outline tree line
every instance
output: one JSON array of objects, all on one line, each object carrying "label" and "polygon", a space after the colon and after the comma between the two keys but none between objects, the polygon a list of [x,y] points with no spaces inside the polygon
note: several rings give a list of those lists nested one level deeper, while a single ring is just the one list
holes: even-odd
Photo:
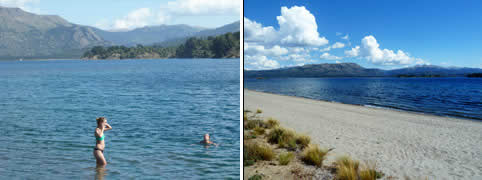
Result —
[{"label": "tree line", "polygon": [[138,45],[134,47],[118,46],[102,47],[104,46],[95,46],[84,53],[83,58],[94,59],[126,59],[149,58],[231,58],[240,56],[240,32],[228,33],[213,37],[201,38],[193,37],[188,39],[182,44],[178,46],[168,47],[157,45],[148,46]]}]

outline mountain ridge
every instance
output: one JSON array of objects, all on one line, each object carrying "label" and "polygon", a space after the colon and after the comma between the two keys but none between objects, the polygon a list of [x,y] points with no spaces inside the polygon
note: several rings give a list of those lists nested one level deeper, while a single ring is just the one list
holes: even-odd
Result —
[{"label": "mountain ridge", "polygon": [[195,37],[198,32],[218,29],[209,29],[185,25],[169,25],[149,26],[135,29],[125,32],[115,32],[105,31],[95,27],[71,23],[57,15],[39,15],[24,11],[19,8],[10,8],[0,6],[0,59],[43,59],[72,58],[80,58],[85,51],[95,46],[104,46],[123,45],[121,46],[149,45],[166,42],[178,38],[180,42],[174,45],[179,45],[190,37]]},{"label": "mountain ridge", "polygon": [[482,69],[478,68],[456,67],[457,68],[431,65],[421,65],[409,67],[390,70],[385,70],[373,68],[365,68],[355,63],[323,63],[319,64],[313,64],[268,70],[244,70],[245,77],[252,78],[261,78],[284,77],[442,77],[465,76],[474,73],[482,73]]}]

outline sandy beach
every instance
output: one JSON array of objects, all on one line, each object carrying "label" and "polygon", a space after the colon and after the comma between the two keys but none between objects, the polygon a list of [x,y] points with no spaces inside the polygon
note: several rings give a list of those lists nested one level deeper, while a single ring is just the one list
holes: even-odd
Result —
[{"label": "sandy beach", "polygon": [[378,168],[388,176],[393,176],[401,178],[408,176],[412,178],[421,177],[427,177],[431,179],[482,179],[482,122],[401,111],[329,102],[244,90],[244,109],[252,110],[261,109],[265,117],[272,117],[278,119],[283,126],[291,128],[300,133],[304,133],[312,137],[312,142],[326,148],[333,148],[326,162],[331,163],[339,156],[348,155],[355,159],[362,161],[375,161]]}]

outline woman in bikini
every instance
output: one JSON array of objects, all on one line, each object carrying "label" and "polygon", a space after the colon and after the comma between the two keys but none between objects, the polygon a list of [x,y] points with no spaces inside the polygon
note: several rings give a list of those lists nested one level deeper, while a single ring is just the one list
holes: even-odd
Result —
[{"label": "woman in bikini", "polygon": [[107,119],[104,117],[100,117],[96,119],[97,121],[97,126],[95,130],[96,145],[93,152],[94,156],[96,159],[97,165],[104,166],[107,164],[107,163],[103,154],[103,153],[105,146],[104,139],[105,137],[104,132],[112,129],[112,127],[107,123]]}]

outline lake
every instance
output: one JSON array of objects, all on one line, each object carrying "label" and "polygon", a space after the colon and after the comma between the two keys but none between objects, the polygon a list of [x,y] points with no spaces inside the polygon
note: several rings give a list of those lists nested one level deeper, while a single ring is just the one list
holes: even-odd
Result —
[{"label": "lake", "polygon": [[[168,60],[114,60],[96,61],[74,60],[40,61],[0,61],[0,179],[91,179],[95,178],[118,179],[201,179],[239,179],[240,159],[240,114],[239,59],[170,59]],[[97,169],[93,151],[95,144],[94,131],[96,127],[95,119],[100,116],[105,116],[114,129],[105,133],[106,147],[104,153],[108,163],[105,169]],[[211,134],[211,139],[220,146],[205,147],[199,144],[205,132]]]},{"label": "lake", "polygon": [[443,116],[448,116],[472,119],[482,120],[482,78],[467,78],[463,77],[457,78],[390,78],[291,78],[245,79],[245,88],[258,91],[313,99],[368,106],[378,108],[386,108],[426,113]]}]

